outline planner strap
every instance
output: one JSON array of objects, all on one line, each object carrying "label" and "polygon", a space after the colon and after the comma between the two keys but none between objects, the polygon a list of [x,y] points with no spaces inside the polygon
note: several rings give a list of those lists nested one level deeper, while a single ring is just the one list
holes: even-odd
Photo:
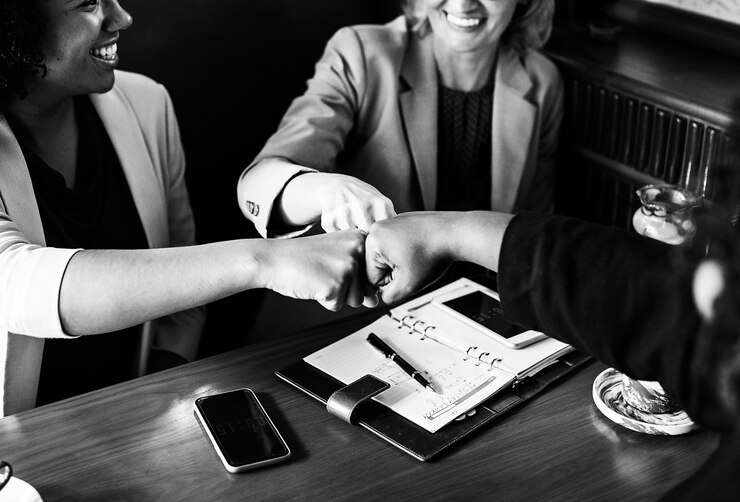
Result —
[{"label": "planner strap", "polygon": [[351,424],[356,424],[353,420],[353,416],[357,408],[361,403],[385,390],[389,388],[390,384],[372,375],[368,374],[341,388],[332,393],[326,403],[327,409],[329,413]]}]

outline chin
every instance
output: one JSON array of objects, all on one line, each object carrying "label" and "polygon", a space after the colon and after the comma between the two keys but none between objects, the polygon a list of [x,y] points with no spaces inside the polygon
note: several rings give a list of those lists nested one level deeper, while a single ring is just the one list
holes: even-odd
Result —
[{"label": "chin", "polygon": [[105,81],[100,83],[92,93],[99,94],[105,93],[110,91],[114,87],[115,81],[115,75],[111,71],[110,77],[105,79]]}]

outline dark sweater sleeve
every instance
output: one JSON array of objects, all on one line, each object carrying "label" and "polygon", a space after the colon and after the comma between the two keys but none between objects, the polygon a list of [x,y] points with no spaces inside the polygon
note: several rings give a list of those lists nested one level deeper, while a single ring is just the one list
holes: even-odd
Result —
[{"label": "dark sweater sleeve", "polygon": [[498,281],[504,314],[509,320],[566,342],[634,378],[660,381],[669,393],[678,396],[690,392],[688,378],[695,336],[702,323],[693,303],[691,283],[694,270],[682,263],[680,249],[617,228],[598,225],[571,218],[527,212],[517,215],[511,222],[504,236],[499,263]]}]

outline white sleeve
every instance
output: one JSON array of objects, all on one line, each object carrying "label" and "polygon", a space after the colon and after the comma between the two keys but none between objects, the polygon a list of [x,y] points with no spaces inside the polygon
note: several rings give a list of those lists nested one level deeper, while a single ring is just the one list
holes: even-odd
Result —
[{"label": "white sleeve", "polygon": [[45,247],[32,244],[0,206],[0,329],[15,333],[44,338],[57,338],[72,337],[63,331],[59,314],[59,295],[63,276],[70,259],[80,249],[64,249]]}]

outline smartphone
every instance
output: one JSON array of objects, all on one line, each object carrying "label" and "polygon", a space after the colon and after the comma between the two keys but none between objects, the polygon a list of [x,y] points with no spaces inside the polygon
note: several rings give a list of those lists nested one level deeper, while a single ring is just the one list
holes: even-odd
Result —
[{"label": "smartphone", "polygon": [[459,290],[434,298],[431,303],[501,343],[511,348],[517,349],[527,346],[547,337],[541,332],[526,329],[505,320],[497,292],[488,290],[464,288],[470,292],[463,292]]},{"label": "smartphone", "polygon": [[201,397],[195,400],[195,412],[221,461],[229,472],[237,473],[284,461],[291,457],[291,451],[252,390],[245,388],[241,388],[232,391]]}]

